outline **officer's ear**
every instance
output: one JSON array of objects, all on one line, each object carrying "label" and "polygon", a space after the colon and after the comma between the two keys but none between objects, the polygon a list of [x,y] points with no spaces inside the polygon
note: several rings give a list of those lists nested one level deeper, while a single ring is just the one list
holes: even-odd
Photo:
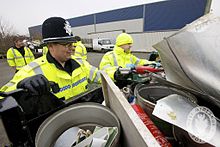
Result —
[{"label": "officer's ear", "polygon": [[53,48],[54,44],[53,43],[49,43],[48,42],[47,47],[50,52],[52,51],[53,52],[52,50],[55,50]]},{"label": "officer's ear", "polygon": [[53,46],[53,43],[48,43],[47,46],[48,48]]},{"label": "officer's ear", "polygon": [[50,48],[53,49],[56,44],[57,43],[48,43],[47,46],[49,50]]}]

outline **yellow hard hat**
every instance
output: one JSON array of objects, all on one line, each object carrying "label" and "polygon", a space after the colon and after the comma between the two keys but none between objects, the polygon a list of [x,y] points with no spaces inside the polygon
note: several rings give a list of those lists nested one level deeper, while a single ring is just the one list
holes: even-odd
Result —
[{"label": "yellow hard hat", "polygon": [[121,33],[121,34],[117,36],[116,41],[116,45],[119,46],[126,44],[133,44],[133,40],[131,36],[132,35],[130,35],[126,33]]}]

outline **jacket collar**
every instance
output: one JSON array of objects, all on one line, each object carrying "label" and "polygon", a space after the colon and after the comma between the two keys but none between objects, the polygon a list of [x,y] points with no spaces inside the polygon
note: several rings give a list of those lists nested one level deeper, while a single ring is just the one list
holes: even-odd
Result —
[{"label": "jacket collar", "polygon": [[48,52],[46,55],[47,60],[50,64],[51,63],[55,64],[56,67],[61,70],[65,71],[71,75],[71,74],[73,71],[74,70],[79,67],[80,67],[79,63],[77,63],[74,59],[70,59],[67,61],[66,62],[64,67],[51,55],[49,51]]},{"label": "jacket collar", "polygon": [[76,44],[77,45],[81,44],[81,41],[77,41]]},{"label": "jacket collar", "polygon": [[114,49],[112,50],[117,54],[122,54],[120,55],[126,54],[130,54],[132,52],[130,51],[129,53],[125,53],[123,48],[119,47],[115,45]]},{"label": "jacket collar", "polygon": [[19,48],[18,48],[15,46],[13,46],[13,48],[18,50],[21,49],[25,49],[25,47],[24,46]]}]

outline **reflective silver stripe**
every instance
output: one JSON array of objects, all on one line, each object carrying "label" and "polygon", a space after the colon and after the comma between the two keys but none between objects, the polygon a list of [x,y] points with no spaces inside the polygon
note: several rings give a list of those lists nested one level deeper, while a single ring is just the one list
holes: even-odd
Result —
[{"label": "reflective silver stripe", "polygon": [[24,58],[22,56],[16,56],[15,59],[17,59]]},{"label": "reflective silver stripe", "polygon": [[115,54],[113,52],[112,54],[114,62],[114,66],[118,66],[118,65]]},{"label": "reflective silver stripe", "polygon": [[75,51],[75,53],[82,55],[84,55],[82,53]]},{"label": "reflective silver stripe", "polygon": [[22,68],[24,66],[16,66],[16,68]]},{"label": "reflective silver stripe", "polygon": [[14,56],[14,58],[18,57],[16,56],[14,48],[12,48],[12,52]]},{"label": "reflective silver stripe", "polygon": [[101,69],[104,70],[108,68],[112,66],[109,64],[108,64],[106,65]]},{"label": "reflective silver stripe", "polygon": [[4,86],[10,87],[14,85],[16,83],[9,81],[11,82],[9,82],[5,85]]},{"label": "reflective silver stripe", "polygon": [[32,58],[32,56],[24,56],[27,57]]},{"label": "reflective silver stripe", "polygon": [[26,48],[27,52],[28,50],[28,55],[30,56],[24,56],[26,57],[33,58],[33,55],[32,57],[30,49]]},{"label": "reflective silver stripe", "polygon": [[36,75],[37,74],[42,74],[43,76],[43,72],[41,68],[38,63],[34,62],[32,62],[27,65],[30,66],[32,68]]},{"label": "reflective silver stripe", "polygon": [[130,62],[133,63],[133,59],[134,58],[130,57]]},{"label": "reflective silver stripe", "polygon": [[97,71],[96,76],[94,80],[94,82],[99,82],[97,81],[101,78],[100,71]]},{"label": "reflective silver stripe", "polygon": [[15,59],[24,58],[21,56],[17,56],[15,52],[14,48],[12,48],[12,52],[14,56]]},{"label": "reflective silver stripe", "polygon": [[25,48],[27,51],[29,56],[25,56],[28,57],[32,58],[30,57],[32,57],[30,53],[30,50],[26,48]]},{"label": "reflective silver stripe", "polygon": [[92,82],[92,78],[95,72],[96,68],[92,66],[92,69],[91,67],[90,72],[89,78]]},{"label": "reflective silver stripe", "polygon": [[135,63],[135,65],[138,65],[140,61],[140,59],[138,57]]},{"label": "reflective silver stripe", "polygon": [[7,58],[7,60],[14,60],[14,58]]},{"label": "reflective silver stripe", "polygon": [[75,58],[76,60],[82,64],[83,64],[82,58]]},{"label": "reflective silver stripe", "polygon": [[39,66],[39,64],[35,62],[32,62],[27,65],[31,67],[31,68],[35,68]]},{"label": "reflective silver stripe", "polygon": [[40,66],[36,68],[35,67],[34,71],[36,74],[40,74],[44,75],[43,71],[42,71]]}]

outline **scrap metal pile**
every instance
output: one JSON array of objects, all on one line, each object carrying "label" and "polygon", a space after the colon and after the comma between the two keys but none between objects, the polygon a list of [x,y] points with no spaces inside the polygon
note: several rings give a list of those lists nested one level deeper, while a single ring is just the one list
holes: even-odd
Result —
[{"label": "scrap metal pile", "polygon": [[[159,76],[146,70],[147,77],[150,77],[150,81],[133,86],[131,85],[122,89],[128,100],[132,97],[136,97],[136,103],[142,107],[142,108],[154,123],[165,136],[166,139],[174,146],[219,146],[220,128],[219,117],[220,119],[220,70],[219,62],[220,52],[220,17],[217,17],[212,14],[208,14],[188,25],[176,33],[153,46],[159,53],[166,76],[166,79],[162,78]],[[127,91],[130,91],[129,95]]]}]

